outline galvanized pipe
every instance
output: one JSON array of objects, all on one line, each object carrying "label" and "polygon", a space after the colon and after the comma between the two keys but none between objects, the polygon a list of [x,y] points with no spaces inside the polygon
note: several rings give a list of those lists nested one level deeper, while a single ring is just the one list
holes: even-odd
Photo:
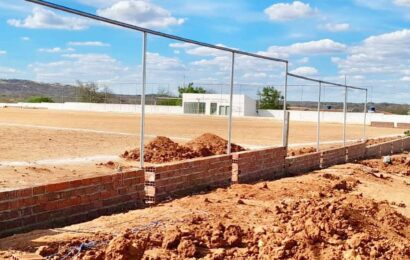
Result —
[{"label": "galvanized pipe", "polygon": [[364,90],[366,90],[366,88],[363,88],[351,86],[335,83],[332,82],[315,79],[291,73],[288,73],[289,76],[297,78],[302,79],[313,82],[321,83],[334,86],[341,87],[345,88],[345,87],[353,89]]},{"label": "galvanized pipe", "polygon": [[48,7],[58,10],[78,15],[84,17],[122,27],[147,33],[154,35],[161,36],[166,38],[184,42],[198,45],[211,48],[238,54],[274,61],[286,63],[287,60],[269,57],[262,55],[251,53],[230,48],[211,44],[206,43],[185,38],[169,34],[164,33],[157,31],[141,27],[118,21],[96,15],[81,11],[61,5],[45,1],[39,0],[27,0],[25,1]]},{"label": "galvanized pipe", "polygon": [[363,134],[363,141],[365,141],[367,139],[366,134],[366,127],[367,115],[367,111],[368,95],[368,91],[366,88],[365,96],[364,113],[364,117]]},{"label": "galvanized pipe", "polygon": [[140,130],[140,167],[143,168],[144,166],[144,141],[145,119],[145,101],[146,79],[146,69],[147,47],[147,32],[143,32],[142,47],[142,79],[141,100],[141,109]]},{"label": "galvanized pipe", "polygon": [[347,118],[347,99],[348,89],[346,86],[345,88],[344,102],[343,109],[343,113],[344,117],[343,124],[343,147],[347,146],[346,145],[346,134]]},{"label": "galvanized pipe", "polygon": [[[287,104],[287,100],[288,82],[288,77],[289,73],[288,72],[289,68],[289,64],[287,62],[285,71],[286,69],[285,81],[284,92],[283,111],[283,118],[282,137],[282,143],[283,147],[287,147],[288,143],[288,135],[287,137],[288,131],[286,131],[286,120]],[[291,118],[287,119],[290,120],[290,119]]]},{"label": "galvanized pipe", "polygon": [[320,151],[320,130],[321,112],[321,84],[319,81],[319,85],[318,102],[318,112],[317,129],[317,151]]},{"label": "galvanized pipe", "polygon": [[230,84],[230,100],[229,111],[228,130],[228,137],[227,154],[231,154],[232,134],[232,119],[233,105],[233,101],[234,81],[234,70],[235,58],[235,54],[233,51],[232,53],[231,67]]}]

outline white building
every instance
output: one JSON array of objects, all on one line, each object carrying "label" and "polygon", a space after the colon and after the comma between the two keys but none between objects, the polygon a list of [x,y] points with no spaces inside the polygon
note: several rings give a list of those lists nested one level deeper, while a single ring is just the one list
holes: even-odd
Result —
[{"label": "white building", "polygon": [[[229,108],[230,99],[229,101],[230,95],[228,94],[200,94],[184,93],[182,97],[183,105],[183,110],[184,114],[194,114],[217,115],[228,115],[230,107]],[[245,95],[240,94],[236,95],[233,95],[233,107],[232,114],[235,116],[256,116],[256,101]]]}]

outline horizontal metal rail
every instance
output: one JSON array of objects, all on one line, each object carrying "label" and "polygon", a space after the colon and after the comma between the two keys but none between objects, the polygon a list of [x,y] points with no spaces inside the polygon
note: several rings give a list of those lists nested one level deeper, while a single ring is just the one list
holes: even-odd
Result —
[{"label": "horizontal metal rail", "polygon": [[85,12],[74,9],[68,7],[45,1],[39,0],[25,0],[25,1],[44,6],[52,8],[58,10],[74,14],[84,17],[122,27],[163,37],[175,40],[211,48],[229,52],[237,54],[249,56],[257,58],[279,62],[288,63],[288,61],[283,59],[275,58],[257,54],[251,53],[230,48],[211,44],[206,43],[186,38],[164,33],[157,31],[137,26],[122,22]]},{"label": "horizontal metal rail", "polygon": [[289,76],[305,80],[319,83],[324,84],[326,84],[341,87],[345,88],[346,87],[352,89],[362,90],[366,91],[368,89],[364,88],[356,87],[352,86],[335,83],[321,80],[311,78],[291,73],[288,73],[288,77]]}]

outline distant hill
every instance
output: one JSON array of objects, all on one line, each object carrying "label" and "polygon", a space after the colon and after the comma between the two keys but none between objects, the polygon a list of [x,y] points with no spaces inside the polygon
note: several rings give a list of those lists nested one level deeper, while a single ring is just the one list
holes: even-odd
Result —
[{"label": "distant hill", "polygon": [[[0,102],[21,102],[32,96],[40,96],[52,98],[54,102],[89,102],[88,99],[83,97],[81,90],[78,86],[58,84],[59,83],[42,83],[28,80],[10,79],[0,79]],[[96,92],[101,98],[98,102],[134,104],[140,104],[140,95],[123,95],[112,93],[108,90],[107,94],[104,92]],[[407,115],[410,110],[410,105],[405,104],[383,103],[369,103],[368,108],[375,107],[376,112],[382,112],[386,113]],[[315,111],[318,103],[309,101],[288,101],[290,109],[305,110],[311,110]],[[160,97],[171,98],[171,96],[164,94],[147,94],[146,99],[146,104],[160,104]],[[341,111],[343,108],[343,103],[339,102],[322,102],[322,109],[329,109],[335,111]],[[363,104],[348,103],[348,111],[353,112],[363,112]],[[175,101],[168,104],[175,104]],[[162,104],[166,103],[163,99]]]}]

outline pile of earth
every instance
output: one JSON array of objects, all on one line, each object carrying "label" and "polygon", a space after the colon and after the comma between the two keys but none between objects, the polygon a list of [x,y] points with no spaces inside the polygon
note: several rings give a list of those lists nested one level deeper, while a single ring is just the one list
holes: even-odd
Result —
[{"label": "pile of earth", "polygon": [[313,153],[317,151],[316,148],[312,147],[303,147],[301,148],[296,148],[288,149],[287,157],[288,156],[297,156],[305,154]]},{"label": "pile of earth", "polygon": [[[166,137],[160,136],[157,137],[144,146],[144,161],[152,163],[162,163],[190,159],[200,157],[205,157],[215,155],[226,154],[228,142],[224,139],[216,135],[208,133],[206,133],[198,137],[183,145],[177,143]],[[140,152],[138,148],[130,151],[125,151],[121,156],[126,159],[131,160],[140,160]],[[237,152],[246,150],[243,147],[233,144],[232,145],[232,152]]]},{"label": "pile of earth", "polygon": [[[192,258],[217,259],[410,259],[410,220],[396,212],[389,204],[368,199],[359,194],[350,194],[359,182],[353,178],[343,178],[326,173],[318,177],[328,183],[325,188],[299,199],[285,198],[266,208],[260,213],[270,220],[268,225],[247,223],[246,218],[241,221],[234,221],[235,215],[205,217],[194,213],[183,221],[147,230],[136,230],[130,229],[116,236],[108,235],[99,235],[92,240],[93,246],[82,251],[77,251],[82,243],[90,243],[90,240],[76,240],[65,244],[47,245],[44,256],[55,254],[56,259],[68,255],[72,256],[76,255],[78,259],[98,260],[103,259],[181,259]],[[270,192],[269,187],[265,185],[259,188],[261,193]],[[207,204],[220,204],[221,202],[204,199]],[[247,205],[243,201],[234,206]]]},{"label": "pile of earth", "polygon": [[366,140],[366,145],[368,146],[377,144],[391,141],[396,140],[402,137],[398,136],[395,136],[397,137],[392,137],[380,138],[370,139]]},{"label": "pile of earth", "polygon": [[361,164],[372,168],[375,169],[389,173],[397,174],[401,174],[406,176],[410,176],[410,155],[408,154],[406,155],[402,155],[390,156],[390,162],[384,162],[383,159],[375,159],[365,160],[361,161]]}]

